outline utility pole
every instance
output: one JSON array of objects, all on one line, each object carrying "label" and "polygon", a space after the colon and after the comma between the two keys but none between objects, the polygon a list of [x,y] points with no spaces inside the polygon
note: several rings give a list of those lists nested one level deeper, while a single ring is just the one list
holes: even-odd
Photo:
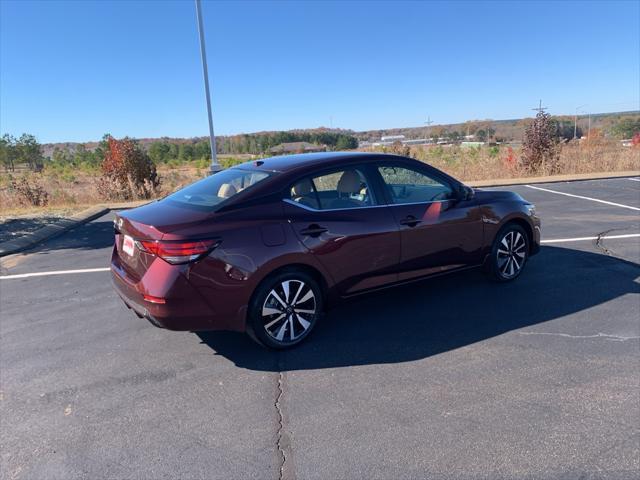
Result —
[{"label": "utility pole", "polygon": [[205,44],[201,2],[200,0],[195,0],[196,12],[200,46],[206,100],[208,117],[209,130],[211,153],[211,158],[210,173],[214,174],[222,169],[217,160],[216,145],[213,125],[211,105],[207,65]]},{"label": "utility pole", "polygon": [[430,125],[434,123],[430,118],[430,116],[429,115],[427,122],[425,122],[425,125],[427,125],[427,128],[425,134],[425,139],[427,142],[428,144],[428,137],[430,126]]},{"label": "utility pole", "polygon": [[538,108],[534,108],[531,110],[537,111],[539,113],[543,112],[548,108],[546,107],[542,107],[542,102],[540,99]]}]

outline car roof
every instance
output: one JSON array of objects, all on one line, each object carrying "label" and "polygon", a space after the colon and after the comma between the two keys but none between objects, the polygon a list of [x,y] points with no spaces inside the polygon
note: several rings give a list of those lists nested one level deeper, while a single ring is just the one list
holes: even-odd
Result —
[{"label": "car roof", "polygon": [[400,156],[371,152],[322,152],[318,153],[314,153],[287,155],[259,159],[238,165],[239,168],[250,168],[283,173],[301,169],[312,168],[320,166],[331,166],[336,165],[348,160],[360,160],[364,161],[386,159],[406,159]]}]

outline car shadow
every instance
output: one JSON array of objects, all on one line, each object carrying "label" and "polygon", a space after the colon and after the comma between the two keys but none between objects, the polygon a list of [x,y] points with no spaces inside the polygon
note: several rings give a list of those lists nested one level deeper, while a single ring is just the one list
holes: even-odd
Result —
[{"label": "car shadow", "polygon": [[55,237],[48,239],[20,252],[20,254],[42,253],[45,254],[56,251],[63,250],[93,250],[109,248],[113,246],[114,242],[114,234],[113,223],[112,219],[104,220],[102,218],[75,227]]},{"label": "car shadow", "polygon": [[543,247],[539,255],[532,258],[522,276],[513,283],[501,284],[489,281],[478,269],[363,296],[344,302],[330,310],[306,341],[291,350],[275,352],[257,346],[244,334],[225,332],[198,332],[199,338],[217,354],[226,357],[240,367],[262,371],[283,371],[404,362],[422,359],[478,342],[512,331],[560,318],[604,303],[629,293],[640,293],[640,285],[634,281],[640,276],[640,265],[604,255],[556,247]]},{"label": "car shadow", "polygon": [[29,234],[58,220],[58,217],[52,216],[40,216],[42,217],[24,218],[20,218],[10,219],[0,223],[0,243],[16,239],[23,235]]}]

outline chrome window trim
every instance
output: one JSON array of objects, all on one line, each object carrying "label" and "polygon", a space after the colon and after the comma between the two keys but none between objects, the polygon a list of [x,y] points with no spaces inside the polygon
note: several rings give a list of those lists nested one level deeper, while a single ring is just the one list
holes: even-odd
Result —
[{"label": "chrome window trim", "polygon": [[283,201],[290,204],[312,212],[346,211],[351,210],[363,209],[376,208],[391,207],[411,205],[424,205],[436,203],[440,203],[449,202],[454,199],[439,200],[424,202],[401,203],[372,205],[366,206],[346,208],[322,209],[316,209],[296,202],[288,198],[284,198]]}]

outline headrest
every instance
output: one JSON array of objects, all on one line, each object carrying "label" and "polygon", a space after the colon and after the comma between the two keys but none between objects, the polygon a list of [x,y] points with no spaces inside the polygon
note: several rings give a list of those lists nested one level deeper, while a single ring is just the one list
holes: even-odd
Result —
[{"label": "headrest", "polygon": [[338,193],[358,193],[361,188],[361,180],[359,174],[354,170],[346,170],[342,175],[337,185],[337,189]]},{"label": "headrest", "polygon": [[293,196],[298,197],[305,196],[311,194],[312,190],[312,186],[310,180],[305,180],[295,184],[292,188],[292,192]]},{"label": "headrest", "polygon": [[232,196],[237,193],[237,192],[236,188],[232,185],[226,183],[220,186],[217,196],[223,198],[228,198]]}]

